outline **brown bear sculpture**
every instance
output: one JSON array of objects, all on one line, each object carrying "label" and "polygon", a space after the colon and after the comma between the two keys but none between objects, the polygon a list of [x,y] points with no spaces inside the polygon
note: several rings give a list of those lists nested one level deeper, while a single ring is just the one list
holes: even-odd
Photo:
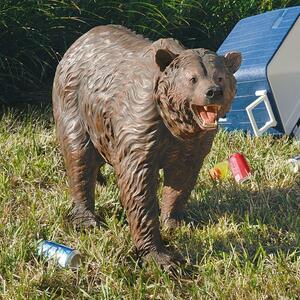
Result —
[{"label": "brown bear sculpture", "polygon": [[53,86],[53,107],[57,134],[62,151],[67,172],[71,198],[73,203],[72,218],[74,224],[88,227],[96,224],[94,212],[94,193],[96,181],[100,167],[107,163],[114,168],[120,192],[121,202],[125,209],[134,244],[142,256],[153,258],[163,267],[168,268],[176,263],[177,256],[165,248],[160,233],[159,208],[157,193],[159,170],[164,169],[164,186],[160,210],[162,223],[170,227],[176,226],[180,222],[189,195],[195,184],[198,173],[204,159],[210,150],[217,130],[218,117],[229,111],[236,88],[236,82],[233,75],[241,64],[241,55],[237,52],[230,52],[222,56],[205,49],[186,49],[174,39],[162,39],[152,42],[121,26],[97,26],[82,36],[68,49],[57,68]]}]

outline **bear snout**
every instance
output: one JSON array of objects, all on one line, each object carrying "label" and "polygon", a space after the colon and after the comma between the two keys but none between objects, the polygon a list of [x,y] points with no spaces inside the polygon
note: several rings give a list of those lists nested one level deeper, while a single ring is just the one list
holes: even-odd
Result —
[{"label": "bear snout", "polygon": [[217,100],[221,97],[223,96],[223,91],[221,87],[219,86],[212,86],[210,87],[206,90],[205,95],[206,98],[209,102],[213,100]]}]

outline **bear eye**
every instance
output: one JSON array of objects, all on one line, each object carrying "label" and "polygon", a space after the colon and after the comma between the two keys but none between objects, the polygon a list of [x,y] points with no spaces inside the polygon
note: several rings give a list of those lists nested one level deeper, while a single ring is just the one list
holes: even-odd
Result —
[{"label": "bear eye", "polygon": [[222,77],[218,77],[218,81],[220,84],[223,80],[223,78]]},{"label": "bear eye", "polygon": [[194,85],[197,81],[197,77],[196,76],[192,76],[190,79],[190,80]]}]

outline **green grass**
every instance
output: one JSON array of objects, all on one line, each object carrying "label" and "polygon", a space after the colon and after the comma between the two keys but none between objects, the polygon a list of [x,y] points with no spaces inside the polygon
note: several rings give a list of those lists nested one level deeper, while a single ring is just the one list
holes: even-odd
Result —
[{"label": "green grass", "polygon": [[[64,218],[70,205],[64,168],[56,140],[50,109],[28,109],[1,109],[0,119],[0,299],[196,299],[299,299],[300,291],[300,213],[300,175],[289,172],[285,164],[287,159],[300,153],[300,145],[288,138],[274,139],[270,136],[255,138],[237,132],[232,134],[220,132],[199,176],[197,184],[190,198],[185,225],[172,235],[164,232],[164,238],[184,255],[193,267],[191,275],[173,279],[152,264],[142,269],[137,266],[127,224],[119,202],[113,171],[107,167],[104,172],[109,181],[105,187],[97,187],[97,211],[105,220],[106,226],[87,233],[74,231],[66,222]],[[77,272],[43,264],[34,253],[39,239],[49,239],[74,247],[82,253],[83,262]],[[240,185],[230,180],[217,184],[211,181],[208,175],[208,169],[232,153],[237,151],[245,153],[253,170],[253,179]]]}]

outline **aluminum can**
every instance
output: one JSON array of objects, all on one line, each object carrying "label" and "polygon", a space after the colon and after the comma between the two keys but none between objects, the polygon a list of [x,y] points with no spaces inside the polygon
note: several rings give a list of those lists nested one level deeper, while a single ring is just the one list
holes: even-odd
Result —
[{"label": "aluminum can", "polygon": [[288,163],[290,167],[291,171],[294,171],[292,172],[296,173],[300,171],[300,155],[298,156],[296,156],[288,160]]},{"label": "aluminum can", "polygon": [[233,153],[229,158],[229,166],[234,178],[235,178],[236,182],[241,183],[248,179],[251,175],[249,164],[248,164],[246,159],[243,154],[239,153]]},{"label": "aluminum can", "polygon": [[61,244],[54,242],[46,240],[43,240],[38,244],[37,249],[37,254],[42,257],[46,259],[46,261],[53,260],[60,266],[64,268],[78,268],[80,263],[80,255],[79,251],[73,249]]},{"label": "aluminum can", "polygon": [[209,171],[209,173],[212,179],[217,180],[224,179],[230,176],[230,172],[228,159],[217,164],[212,168]]}]

